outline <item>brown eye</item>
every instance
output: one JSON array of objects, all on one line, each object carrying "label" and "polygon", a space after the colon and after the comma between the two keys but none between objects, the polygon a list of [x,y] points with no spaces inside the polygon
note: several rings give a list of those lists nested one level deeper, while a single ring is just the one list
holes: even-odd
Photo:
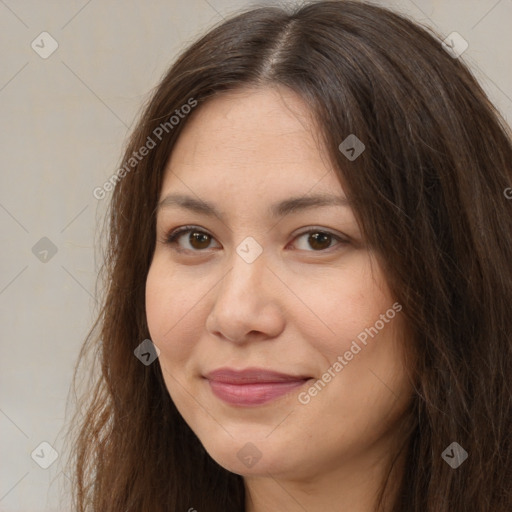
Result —
[{"label": "brown eye", "polygon": [[349,241],[337,235],[317,229],[312,229],[297,236],[294,243],[297,249],[309,252],[325,252],[337,245],[341,248],[349,243]]},{"label": "brown eye", "polygon": [[318,232],[316,233],[311,233],[308,239],[308,241],[311,247],[316,250],[322,250],[327,249],[330,245],[332,241],[333,236],[327,233]]},{"label": "brown eye", "polygon": [[211,236],[205,233],[201,232],[191,232],[189,236],[189,242],[191,246],[195,249],[206,249],[210,243],[211,239]]},{"label": "brown eye", "polygon": [[189,226],[184,226],[184,227],[176,229],[167,236],[164,241],[167,244],[174,246],[177,251],[182,252],[202,252],[206,249],[209,249],[212,241],[214,237],[207,233]]}]

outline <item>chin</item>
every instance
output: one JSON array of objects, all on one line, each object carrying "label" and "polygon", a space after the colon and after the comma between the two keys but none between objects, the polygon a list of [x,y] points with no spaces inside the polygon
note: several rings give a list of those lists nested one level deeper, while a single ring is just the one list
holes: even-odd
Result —
[{"label": "chin", "polygon": [[286,447],[282,447],[282,454],[275,443],[270,443],[268,439],[261,438],[257,440],[253,436],[247,435],[242,438],[230,438],[222,443],[214,441],[204,444],[205,448],[211,457],[221,466],[230,472],[244,476],[267,476],[271,474],[287,473],[300,462],[289,459],[290,454],[284,453]]},{"label": "chin", "polygon": [[279,462],[274,463],[268,460],[262,454],[261,458],[251,461],[248,459],[245,461],[239,459],[235,451],[234,457],[232,454],[223,454],[219,456],[213,457],[216,462],[226,470],[244,477],[259,476],[267,476],[270,474],[282,473],[283,469]]}]

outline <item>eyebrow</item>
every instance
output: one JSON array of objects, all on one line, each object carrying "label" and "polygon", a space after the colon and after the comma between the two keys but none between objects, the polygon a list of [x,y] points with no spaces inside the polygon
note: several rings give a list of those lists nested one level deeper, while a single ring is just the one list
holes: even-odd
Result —
[{"label": "eyebrow", "polygon": [[[293,197],[273,204],[268,208],[268,212],[271,217],[282,217],[291,213],[319,207],[332,206],[336,206],[349,207],[349,200],[345,197],[329,194],[317,194],[298,197]],[[189,196],[181,194],[169,194],[158,203],[157,211],[163,208],[173,207],[177,206],[191,211],[196,213],[218,218],[225,220],[223,213],[217,209],[214,205],[202,200]]]}]

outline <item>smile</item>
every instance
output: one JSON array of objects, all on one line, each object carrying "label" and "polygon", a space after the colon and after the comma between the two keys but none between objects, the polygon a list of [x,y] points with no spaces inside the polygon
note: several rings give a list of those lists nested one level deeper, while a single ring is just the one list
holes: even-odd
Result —
[{"label": "smile", "polygon": [[204,377],[209,381],[210,388],[214,395],[223,401],[231,405],[242,406],[257,406],[270,402],[295,390],[302,386],[308,381],[310,377],[288,375],[263,369],[254,368],[239,371],[223,368],[209,373]]}]

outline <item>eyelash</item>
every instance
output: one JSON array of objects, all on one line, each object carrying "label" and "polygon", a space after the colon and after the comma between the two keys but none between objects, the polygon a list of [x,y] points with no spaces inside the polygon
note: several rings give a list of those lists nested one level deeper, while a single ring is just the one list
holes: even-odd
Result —
[{"label": "eyelash", "polygon": [[[214,237],[207,232],[192,225],[188,225],[175,229],[165,236],[162,242],[167,245],[176,246],[174,250],[184,253],[198,253],[205,252],[209,249],[198,250],[186,249],[179,248],[177,242],[180,237],[187,233],[194,232],[207,235],[214,239]],[[348,245],[350,241],[328,231],[317,229],[311,229],[298,234],[294,239],[313,233],[327,235],[333,238],[333,240],[337,241],[340,246]],[[336,247],[336,244],[325,249],[307,251],[305,252],[325,253],[334,247]]]}]

